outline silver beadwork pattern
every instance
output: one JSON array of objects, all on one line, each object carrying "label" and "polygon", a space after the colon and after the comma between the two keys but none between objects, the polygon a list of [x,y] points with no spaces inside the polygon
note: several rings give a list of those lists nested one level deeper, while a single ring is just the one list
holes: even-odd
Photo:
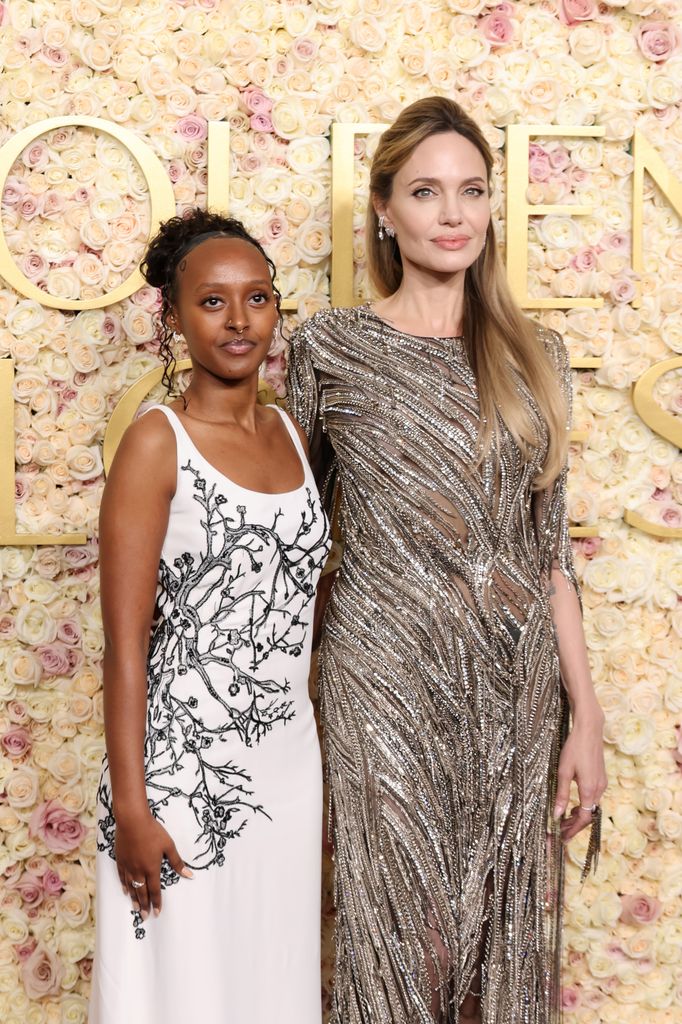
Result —
[{"label": "silver beadwork pattern", "polygon": [[[517,384],[533,411],[539,447],[526,460],[502,425],[498,449],[477,466],[479,401],[465,340],[402,335],[366,307],[319,312],[294,334],[290,356],[290,402],[311,440],[311,456],[326,475],[327,493],[340,481],[344,557],[327,610],[320,656],[321,705],[333,816],[337,916],[334,1024],[458,1024],[458,1008],[469,992],[481,994],[482,1024],[546,1024],[557,1019],[562,858],[557,828],[550,823],[558,757],[567,719],[548,597],[549,574],[555,566],[575,585],[565,509],[565,471],[549,490],[534,492],[533,483],[543,458],[547,434],[523,382]],[[570,370],[564,346],[556,333],[538,328],[538,338],[550,351],[570,404]]]}]

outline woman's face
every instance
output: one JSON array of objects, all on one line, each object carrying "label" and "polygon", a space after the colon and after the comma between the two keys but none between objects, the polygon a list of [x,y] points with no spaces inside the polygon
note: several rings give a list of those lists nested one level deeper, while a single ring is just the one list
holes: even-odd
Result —
[{"label": "woman's face", "polygon": [[[454,132],[431,135],[419,144],[394,177],[391,196],[386,203],[375,199],[375,211],[385,217],[385,225],[394,229],[404,268],[409,264],[427,271],[445,275],[457,273],[472,265],[483,248],[490,219],[490,202],[485,163],[480,152],[469,140]],[[393,244],[388,239],[383,245]]]},{"label": "woman's face", "polygon": [[262,255],[253,245],[240,238],[218,237],[206,240],[188,253],[177,268],[176,291],[177,298],[169,320],[172,327],[184,335],[195,369],[200,366],[212,376],[225,380],[242,380],[257,373],[269,350],[278,315],[269,269]]}]

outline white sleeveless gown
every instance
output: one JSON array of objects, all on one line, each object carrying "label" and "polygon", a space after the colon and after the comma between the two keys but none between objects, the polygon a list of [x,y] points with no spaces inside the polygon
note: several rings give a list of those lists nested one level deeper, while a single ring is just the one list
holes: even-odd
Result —
[{"label": "white sleeveless gown", "polygon": [[157,595],[160,616],[152,633],[148,661],[148,704],[145,749],[147,796],[153,813],[167,829],[195,878],[179,878],[164,861],[162,913],[143,922],[121,890],[114,859],[114,824],[106,759],[98,795],[97,930],[89,1024],[320,1024],[320,872],[322,817],[320,750],[307,686],[315,588],[329,549],[329,527],[300,441],[286,414],[279,411],[304,466],[304,484],[289,493],[265,494],[241,488],[203,459],[172,409],[158,407],[168,417],[177,442],[177,485],[160,562]]}]

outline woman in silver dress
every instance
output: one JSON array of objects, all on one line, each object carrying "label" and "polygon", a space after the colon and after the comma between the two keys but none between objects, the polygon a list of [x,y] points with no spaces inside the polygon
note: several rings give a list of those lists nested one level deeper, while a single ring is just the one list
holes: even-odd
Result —
[{"label": "woman in silver dress", "polygon": [[[337,908],[335,1022],[339,1024],[464,1024],[550,1024],[558,1013],[558,942],[561,894],[561,844],[591,823],[590,859],[598,842],[599,800],[606,786],[602,747],[602,715],[591,683],[567,528],[565,486],[571,374],[560,337],[527,321],[510,298],[496,251],[490,212],[491,155],[479,127],[451,100],[430,97],[408,107],[379,141],[371,172],[367,246],[371,277],[381,299],[371,306],[321,311],[301,327],[292,342],[291,406],[309,434],[329,490],[340,484],[344,558],[327,607],[320,657],[322,710],[334,822]],[[572,781],[577,782],[578,802],[566,815]]]}]

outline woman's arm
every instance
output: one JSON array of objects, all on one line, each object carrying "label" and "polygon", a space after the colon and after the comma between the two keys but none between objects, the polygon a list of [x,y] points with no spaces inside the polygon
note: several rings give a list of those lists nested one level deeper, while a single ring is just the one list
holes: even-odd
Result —
[{"label": "woman's arm", "polygon": [[336,458],[320,417],[319,382],[311,351],[310,334],[314,329],[313,322],[309,321],[300,326],[291,339],[288,355],[288,372],[287,391],[288,403],[299,429],[305,433],[309,442],[306,451],[332,527],[332,537],[335,542],[317,588],[313,625],[313,649],[319,645],[323,620],[338,570],[340,535],[338,520],[338,502],[340,498],[336,475]]},{"label": "woman's arm", "polygon": [[572,727],[561,753],[559,763],[557,793],[554,812],[556,818],[562,818],[568,806],[571,782],[575,780],[578,786],[579,804],[561,824],[562,837],[566,842],[592,821],[591,807],[599,802],[607,784],[603,752],[603,732],[604,716],[597,700],[592,682],[583,629],[580,604],[574,584],[556,567],[551,573],[550,600],[558,647],[561,676],[570,703]]},{"label": "woman's arm", "polygon": [[[104,712],[106,741],[116,833],[115,851],[120,883],[146,918],[151,905],[158,914],[161,905],[160,874],[161,860],[165,854],[176,872],[187,871],[168,835],[150,813],[145,786],[144,751],[147,699],[146,659],[154,611],[160,554],[168,524],[170,504],[175,486],[175,448],[172,429],[161,413],[151,413],[130,427],[119,446],[105,488],[100,515],[100,557],[101,599],[105,639],[104,660]],[[139,889],[130,885],[133,880],[145,883]]]},{"label": "woman's arm", "polygon": [[[534,506],[540,544],[541,563],[547,576],[550,601],[558,649],[561,676],[571,710],[571,730],[560,754],[554,815],[561,819],[562,838],[567,841],[593,821],[592,806],[598,804],[607,784],[603,752],[603,714],[597,700],[592,682],[582,623],[582,614],[570,540],[566,502],[567,470],[566,464],[553,483],[535,495]],[[572,404],[572,375],[567,351],[559,335],[552,331],[543,331],[544,342],[556,368],[559,385],[567,405],[567,430],[570,424]],[[579,802],[567,818],[563,818],[568,805],[572,780],[578,784]]]}]

